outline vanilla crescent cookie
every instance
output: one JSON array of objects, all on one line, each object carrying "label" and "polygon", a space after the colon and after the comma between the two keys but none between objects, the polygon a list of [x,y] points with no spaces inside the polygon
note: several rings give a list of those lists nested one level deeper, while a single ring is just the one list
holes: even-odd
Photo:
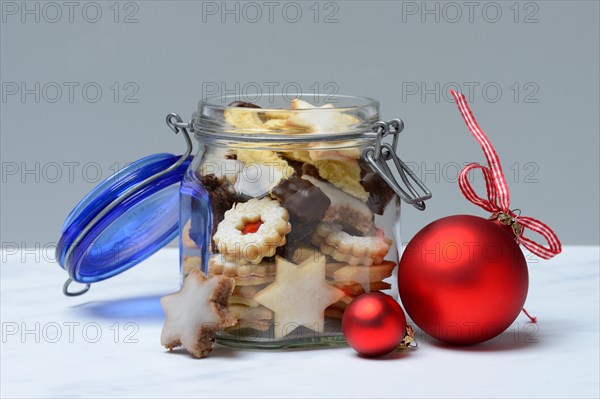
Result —
[{"label": "vanilla crescent cookie", "polygon": [[340,262],[345,262],[352,266],[361,265],[367,266],[376,265],[380,265],[391,247],[392,241],[384,236],[383,232],[377,229],[374,236],[358,237],[360,236],[353,236],[343,231],[341,224],[332,224],[320,223],[317,227],[312,237],[312,243],[320,248],[321,252]]},{"label": "vanilla crescent cookie", "polygon": [[248,263],[259,264],[264,257],[270,257],[275,254],[276,248],[286,243],[286,236],[291,230],[288,211],[280,205],[278,201],[266,197],[261,199],[252,199],[244,203],[237,203],[229,210],[225,212],[223,221],[219,224],[213,238],[218,250],[226,261],[243,264]]}]

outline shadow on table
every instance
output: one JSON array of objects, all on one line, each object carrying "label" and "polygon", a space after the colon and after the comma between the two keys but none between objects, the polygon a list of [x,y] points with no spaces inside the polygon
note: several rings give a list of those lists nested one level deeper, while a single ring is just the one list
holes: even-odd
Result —
[{"label": "shadow on table", "polygon": [[73,307],[79,312],[82,312],[89,316],[97,318],[113,320],[118,319],[132,321],[151,320],[164,321],[164,314],[160,302],[161,295],[151,295],[153,296],[133,297],[102,301],[93,301],[84,303]]},{"label": "shadow on table", "polygon": [[459,346],[447,344],[430,337],[426,337],[426,342],[422,344],[450,350],[470,352],[497,352],[515,350],[535,349],[541,346],[545,347],[553,344],[541,332],[538,324],[526,322],[521,324],[514,325],[491,340],[474,345]]},{"label": "shadow on table", "polygon": [[[224,359],[229,358],[237,358],[241,356],[241,355],[238,349],[219,345],[213,345],[212,350],[209,356],[212,357],[216,357]],[[192,361],[197,359],[188,352],[188,351],[181,347],[180,347],[169,350],[164,351],[169,355],[176,356],[182,356],[190,358]]]},{"label": "shadow on table", "polygon": [[412,356],[413,357],[419,353],[412,348],[404,350],[396,350],[389,353],[385,355],[377,357],[372,357],[361,355],[357,353],[354,355],[359,358],[371,361],[397,361],[403,359],[408,359]]}]

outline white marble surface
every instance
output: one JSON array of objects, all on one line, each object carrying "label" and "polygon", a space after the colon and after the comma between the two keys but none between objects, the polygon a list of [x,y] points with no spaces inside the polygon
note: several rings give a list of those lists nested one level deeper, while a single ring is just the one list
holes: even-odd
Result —
[{"label": "white marble surface", "polygon": [[555,260],[530,263],[530,290],[526,308],[540,320],[535,327],[521,315],[511,329],[494,342],[468,348],[447,348],[418,333],[419,349],[374,360],[360,358],[348,347],[299,351],[248,351],[216,346],[210,358],[197,361],[183,352],[168,353],[158,344],[163,316],[158,300],[160,296],[178,289],[177,251],[170,249],[163,250],[136,268],[105,282],[95,284],[87,295],[75,298],[63,297],[60,288],[67,274],[50,260],[51,252],[37,256],[33,253],[2,254],[1,281],[1,313],[2,329],[0,394],[4,397],[415,397],[599,397],[599,247],[568,247]]}]

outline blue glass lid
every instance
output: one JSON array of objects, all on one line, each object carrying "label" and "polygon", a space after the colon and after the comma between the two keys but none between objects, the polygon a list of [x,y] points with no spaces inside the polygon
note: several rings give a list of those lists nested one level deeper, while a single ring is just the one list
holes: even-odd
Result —
[{"label": "blue glass lid", "polygon": [[[77,204],[67,217],[62,228],[62,233],[56,249],[56,258],[60,266],[68,272],[69,278],[62,289],[66,295],[76,295],[86,291],[90,284],[106,279],[122,272],[139,263],[153,254],[177,236],[179,229],[179,188],[184,175],[193,157],[189,155],[191,151],[191,142],[186,130],[182,129],[185,133],[186,142],[188,146],[186,153],[181,155],[163,153],[147,156],[132,163],[99,184]],[[77,293],[68,292],[68,286],[73,280],[88,285],[84,291]]]}]

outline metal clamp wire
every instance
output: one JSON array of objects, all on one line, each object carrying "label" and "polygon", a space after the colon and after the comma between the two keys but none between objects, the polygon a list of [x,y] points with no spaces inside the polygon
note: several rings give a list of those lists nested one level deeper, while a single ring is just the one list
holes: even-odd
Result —
[{"label": "metal clamp wire", "polygon": [[[399,133],[403,131],[404,125],[403,120],[395,118],[387,122],[380,121],[372,124],[372,130],[377,133],[375,145],[365,148],[363,156],[369,163],[402,200],[412,205],[419,210],[424,210],[426,206],[424,201],[431,198],[432,194],[425,185],[404,162],[400,159],[396,153],[399,140]],[[404,185],[408,192],[399,184],[387,163],[390,160],[392,160]],[[392,144],[384,143],[381,140],[389,134],[393,134]],[[413,183],[417,185],[422,191],[424,195],[420,195]]]},{"label": "metal clamp wire", "polygon": [[382,121],[377,121],[372,126],[372,130],[377,133],[376,144],[374,150],[374,157],[376,161],[379,160],[380,154],[381,156],[381,151],[382,139],[388,135],[389,131],[389,126],[386,122]]},{"label": "metal clamp wire", "polygon": [[84,288],[79,291],[72,292],[68,290],[68,289],[70,285],[74,280],[72,278],[68,278],[63,285],[63,294],[66,296],[72,297],[81,295],[87,292],[90,288],[91,284],[87,283]]}]

